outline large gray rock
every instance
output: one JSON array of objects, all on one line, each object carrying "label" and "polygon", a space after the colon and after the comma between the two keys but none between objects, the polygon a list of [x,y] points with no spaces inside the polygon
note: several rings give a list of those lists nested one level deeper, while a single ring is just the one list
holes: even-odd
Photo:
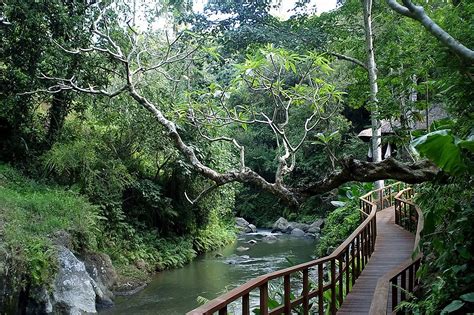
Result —
[{"label": "large gray rock", "polygon": [[276,241],[277,241],[277,237],[274,235],[270,235],[272,234],[268,235],[267,235],[262,238],[263,241],[268,243],[272,243]]},{"label": "large gray rock", "polygon": [[87,313],[96,313],[96,293],[103,294],[100,290],[95,282],[89,275],[83,262],[79,261],[70,250],[63,246],[58,246],[58,251],[59,269],[52,287],[52,297],[51,301],[53,313],[76,315]]},{"label": "large gray rock", "polygon": [[111,290],[116,283],[117,279],[117,275],[110,258],[107,254],[102,253],[88,252],[82,257],[87,271],[98,287],[96,299],[96,306],[98,310],[113,306],[114,295]]},{"label": "large gray rock", "polygon": [[310,226],[310,225],[303,223],[293,222],[289,222],[289,225],[291,228],[292,231],[295,227],[296,228],[303,230],[305,232],[307,232]]},{"label": "large gray rock", "polygon": [[321,231],[319,227],[309,227],[306,232],[309,233],[315,234],[319,234],[320,232]]},{"label": "large gray rock", "polygon": [[281,232],[285,233],[289,232],[290,225],[288,221],[285,218],[281,217],[273,224],[272,231],[273,232]]},{"label": "large gray rock", "polygon": [[237,217],[235,218],[236,224],[237,225],[235,226],[244,228],[247,227],[250,223],[248,221],[241,217]]},{"label": "large gray rock", "polygon": [[244,218],[238,217],[236,218],[235,219],[236,223],[235,225],[237,229],[244,233],[255,233],[257,230],[255,225],[251,224],[246,220]]},{"label": "large gray rock", "polygon": [[245,233],[256,233],[257,231],[257,229],[255,225],[251,224],[250,223],[247,227],[247,229],[250,231]]},{"label": "large gray rock", "polygon": [[302,230],[298,228],[294,228],[291,232],[291,234],[292,236],[301,237],[305,236],[305,232]]},{"label": "large gray rock", "polygon": [[317,228],[322,229],[324,226],[324,219],[319,219],[315,221],[309,226],[309,229],[313,228]]}]

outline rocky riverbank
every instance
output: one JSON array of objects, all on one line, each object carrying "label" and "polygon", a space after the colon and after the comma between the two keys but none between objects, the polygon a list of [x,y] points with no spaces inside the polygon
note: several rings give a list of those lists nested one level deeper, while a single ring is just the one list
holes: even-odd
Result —
[{"label": "rocky riverbank", "polygon": [[117,279],[117,275],[108,255],[94,252],[85,252],[80,255],[73,253],[72,238],[68,233],[61,231],[52,236],[53,247],[56,252],[57,268],[54,279],[48,287],[31,285],[31,281],[26,281],[23,286],[21,279],[26,280],[26,275],[13,274],[14,270],[10,260],[4,267],[0,276],[1,281],[0,308],[2,314],[10,312],[32,314],[72,314],[95,313],[99,310],[113,305],[114,295],[112,291]]},{"label": "rocky riverbank", "polygon": [[[289,221],[281,216],[272,226],[272,232],[277,233],[277,232],[286,234],[290,234],[296,237],[308,237],[316,239],[319,239],[321,231],[324,225],[324,220],[320,219],[316,220],[310,224]],[[235,225],[236,229],[242,233],[255,233],[257,230],[256,226],[250,223],[245,219],[241,217],[237,217],[235,220]]]}]

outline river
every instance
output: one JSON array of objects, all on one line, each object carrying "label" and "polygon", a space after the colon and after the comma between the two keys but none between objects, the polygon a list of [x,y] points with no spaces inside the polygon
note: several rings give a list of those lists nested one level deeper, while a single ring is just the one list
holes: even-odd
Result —
[{"label": "river", "polygon": [[[182,268],[162,272],[158,273],[145,289],[135,295],[126,297],[116,297],[116,306],[101,313],[106,314],[160,314],[164,315],[183,314],[198,306],[197,297],[202,296],[208,299],[212,299],[224,292],[246,282],[256,276],[310,260],[314,251],[315,241],[307,238],[299,238],[284,234],[274,234],[278,239],[273,242],[262,241],[263,237],[272,233],[265,230],[260,230],[256,233],[251,233],[239,236],[237,241],[217,251],[204,254]],[[255,245],[246,244],[251,239],[258,241]],[[245,251],[237,251],[239,247],[250,248]]]}]

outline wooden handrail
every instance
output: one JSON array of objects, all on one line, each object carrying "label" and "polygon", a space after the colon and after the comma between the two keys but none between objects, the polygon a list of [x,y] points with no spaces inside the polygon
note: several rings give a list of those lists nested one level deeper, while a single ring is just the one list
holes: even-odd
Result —
[{"label": "wooden handrail", "polygon": [[[403,183],[396,183],[379,189],[371,191],[360,198],[360,205],[361,223],[349,237],[328,256],[260,276],[226,293],[187,313],[189,315],[213,314],[217,312],[226,315],[229,304],[241,298],[242,314],[250,314],[250,307],[249,296],[251,291],[258,289],[260,298],[260,314],[290,314],[292,308],[302,305],[304,314],[309,314],[309,299],[317,298],[316,302],[318,313],[322,315],[328,308],[331,314],[335,314],[357,278],[363,270],[375,248],[376,234],[376,213],[378,209],[394,205],[396,195],[402,187]],[[269,282],[276,279],[283,279],[284,291],[282,305],[270,310],[267,305]],[[290,295],[291,287],[291,275],[302,273],[303,290],[299,297],[291,299]],[[309,268],[315,268],[318,274],[314,283],[315,289],[309,286]],[[327,290],[331,292],[329,301],[325,301],[324,294]],[[325,271],[330,273],[325,279]]]},{"label": "wooden handrail", "polygon": [[[419,207],[411,200],[413,196],[413,188],[406,188],[398,193],[395,197],[395,223],[412,232],[416,233],[413,251],[415,256],[407,260],[394,269],[389,272],[381,278],[377,283],[370,310],[370,315],[376,315],[392,313],[400,302],[407,299],[406,292],[413,293],[419,283],[416,277],[416,273],[420,267],[422,255],[419,250],[420,235],[424,225],[424,217]],[[388,311],[388,305],[391,297],[391,309]],[[413,231],[413,222],[416,226],[416,230]],[[392,290],[390,295],[390,288]]]}]

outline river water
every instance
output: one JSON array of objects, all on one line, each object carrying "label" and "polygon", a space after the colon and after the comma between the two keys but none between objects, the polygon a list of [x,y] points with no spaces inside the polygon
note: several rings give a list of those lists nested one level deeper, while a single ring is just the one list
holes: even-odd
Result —
[{"label": "river water", "polygon": [[[258,232],[241,235],[236,242],[217,251],[204,254],[182,268],[162,272],[158,273],[145,289],[135,295],[126,297],[116,297],[116,306],[101,313],[106,314],[160,314],[165,315],[184,314],[199,305],[196,299],[200,296],[210,299],[214,298],[228,290],[240,285],[257,276],[293,265],[311,260],[315,245],[314,240],[306,238],[299,238],[284,234],[272,234],[277,237],[277,241],[269,242],[262,241],[263,237],[272,233],[265,230],[259,230]],[[251,239],[258,241],[255,245],[246,244]],[[245,251],[238,251],[238,247],[250,248]]]}]

